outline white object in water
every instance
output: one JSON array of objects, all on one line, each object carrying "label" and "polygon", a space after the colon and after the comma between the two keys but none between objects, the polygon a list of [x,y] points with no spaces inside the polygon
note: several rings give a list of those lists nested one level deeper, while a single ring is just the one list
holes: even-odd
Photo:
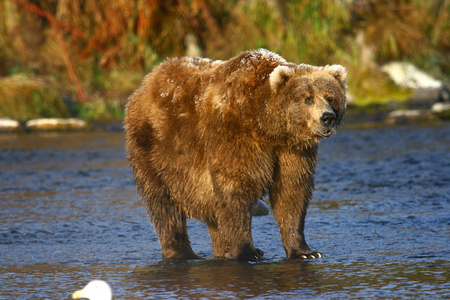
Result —
[{"label": "white object in water", "polygon": [[111,300],[112,298],[112,291],[110,287],[105,281],[101,280],[93,280],[88,283],[82,290],[79,290],[73,293],[72,298],[75,299],[79,299],[100,300]]}]

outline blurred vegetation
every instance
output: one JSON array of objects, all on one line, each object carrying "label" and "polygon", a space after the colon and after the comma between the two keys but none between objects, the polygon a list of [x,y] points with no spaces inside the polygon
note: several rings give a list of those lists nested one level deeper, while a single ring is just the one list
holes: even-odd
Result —
[{"label": "blurred vegetation", "polygon": [[[214,59],[227,59],[245,50],[263,47],[278,53],[289,61],[316,65],[341,64],[348,69],[348,88],[358,106],[405,99],[411,95],[411,91],[397,87],[379,69],[380,64],[393,60],[409,61],[437,78],[448,80],[450,67],[450,0],[423,1],[419,0],[292,0],[150,0],[132,1],[82,0],[74,1],[52,0],[0,0],[0,75],[3,83],[13,81],[16,76],[26,77],[28,82],[41,83],[34,92],[26,92],[28,88],[14,88],[8,83],[0,87],[0,115],[26,119],[39,114],[46,116],[74,114],[87,119],[102,119],[121,118],[127,97],[137,88],[145,74],[167,57],[189,55],[200,55]],[[67,108],[60,106],[64,98]]]},{"label": "blurred vegetation", "polygon": [[6,116],[23,122],[33,118],[48,117],[46,118],[59,117],[69,117],[70,114],[58,91],[42,79],[35,79],[23,74],[0,78],[0,116]]}]

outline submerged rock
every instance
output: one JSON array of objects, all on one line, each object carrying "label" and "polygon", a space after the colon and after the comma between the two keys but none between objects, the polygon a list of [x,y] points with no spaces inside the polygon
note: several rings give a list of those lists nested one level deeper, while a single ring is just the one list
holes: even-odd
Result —
[{"label": "submerged rock", "polygon": [[450,104],[449,102],[443,103],[445,102],[437,102],[432,106],[431,111],[433,113],[439,117],[446,120],[450,119]]},{"label": "submerged rock", "polygon": [[23,129],[19,121],[7,118],[0,118],[0,133],[6,133],[13,132],[22,131]]},{"label": "submerged rock", "polygon": [[61,131],[70,130],[68,131],[75,130],[87,130],[90,128],[87,122],[83,120],[74,118],[65,119],[55,118],[44,118],[42,119],[34,119],[29,121],[25,123],[25,128],[30,131]]},{"label": "submerged rock", "polygon": [[384,122],[390,125],[397,125],[414,123],[418,123],[434,121],[439,120],[428,110],[397,110],[388,114]]},{"label": "submerged rock", "polygon": [[259,216],[268,215],[269,213],[269,208],[266,203],[262,200],[259,199],[255,205],[253,209],[252,214],[254,216]]},{"label": "submerged rock", "polygon": [[413,90],[413,94],[412,97],[407,100],[407,102],[411,107],[420,108],[429,108],[440,99],[439,98],[441,88],[437,89],[433,88],[419,88]]}]

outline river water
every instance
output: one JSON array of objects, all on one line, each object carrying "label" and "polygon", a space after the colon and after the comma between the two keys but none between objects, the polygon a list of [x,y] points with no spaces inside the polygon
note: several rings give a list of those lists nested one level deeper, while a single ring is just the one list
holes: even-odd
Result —
[{"label": "river water", "polygon": [[104,279],[112,286],[114,299],[248,299],[329,299],[378,298],[450,299],[450,123],[440,125],[419,127],[415,126],[369,129],[342,128],[336,136],[321,143],[316,188],[306,221],[306,234],[310,247],[325,254],[325,258],[306,260],[285,260],[278,228],[272,215],[254,217],[252,230],[255,246],[263,250],[268,260],[262,263],[248,263],[212,258],[212,248],[206,227],[198,221],[189,221],[189,231],[194,251],[206,259],[190,261],[166,261],[162,259],[157,238],[135,191],[134,183],[124,155],[124,135],[120,132],[55,133],[0,135],[0,299],[70,299],[72,292],[81,288],[91,279]]}]

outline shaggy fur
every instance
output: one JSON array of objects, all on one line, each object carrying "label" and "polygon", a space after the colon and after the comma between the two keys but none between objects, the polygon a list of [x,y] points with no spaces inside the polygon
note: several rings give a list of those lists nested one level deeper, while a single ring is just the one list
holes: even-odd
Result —
[{"label": "shaggy fur", "polygon": [[227,61],[216,61],[198,58],[171,59],[156,67],[144,80],[141,86],[129,99],[125,123],[127,141],[126,148],[138,190],[142,195],[159,237],[164,258],[198,258],[191,248],[187,233],[186,218],[196,218],[206,223],[211,237],[215,256],[247,260],[262,260],[262,252],[253,245],[251,231],[252,207],[263,194],[269,194],[274,215],[279,225],[284,247],[288,258],[321,257],[320,253],[311,251],[304,238],[304,224],[307,207],[312,195],[319,138],[330,136],[341,122],[346,105],[345,90],[346,70],[338,65],[322,67],[289,63],[276,54],[263,49],[244,53]]}]

